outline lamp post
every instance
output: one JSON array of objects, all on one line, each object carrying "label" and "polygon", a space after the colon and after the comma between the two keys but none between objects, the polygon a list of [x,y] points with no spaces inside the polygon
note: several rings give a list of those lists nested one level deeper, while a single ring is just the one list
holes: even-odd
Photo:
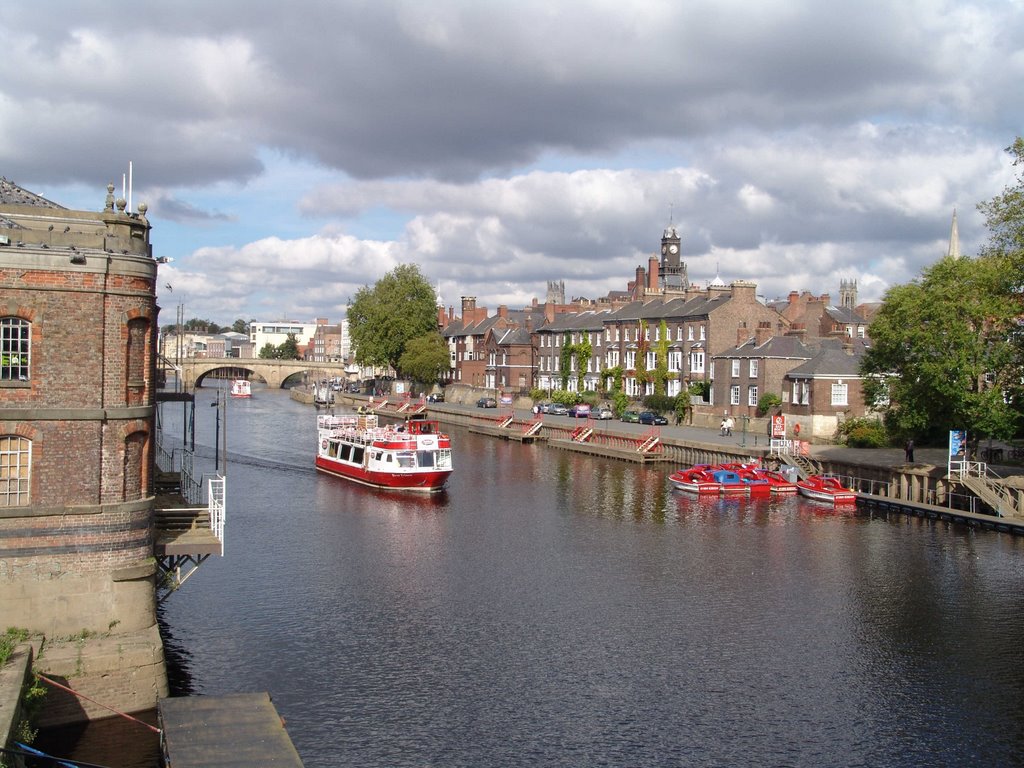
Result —
[{"label": "lamp post", "polygon": [[746,439],[747,429],[750,419],[749,415],[743,414],[739,416],[742,422],[742,428],[741,447],[746,447]]}]

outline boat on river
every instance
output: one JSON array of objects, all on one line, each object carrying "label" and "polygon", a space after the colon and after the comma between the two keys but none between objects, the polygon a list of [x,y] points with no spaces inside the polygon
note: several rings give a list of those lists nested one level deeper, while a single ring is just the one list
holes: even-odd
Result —
[{"label": "boat on river", "polygon": [[439,422],[425,419],[408,420],[405,424],[380,426],[376,414],[351,414],[333,415],[323,414],[317,416],[317,453],[315,463],[317,470],[375,488],[403,491],[430,493],[442,490],[453,469],[450,437],[439,430]]},{"label": "boat on river", "polygon": [[711,476],[711,467],[707,465],[697,465],[689,468],[678,470],[669,476],[669,482],[678,490],[690,493],[705,494],[719,494],[721,485]]},{"label": "boat on river", "polygon": [[768,480],[756,476],[748,466],[736,464],[729,465],[695,465],[689,468],[678,470],[669,476],[669,481],[676,490],[703,495],[707,494],[760,496],[770,494],[770,485]]},{"label": "boat on river", "polygon": [[857,499],[857,493],[852,489],[843,486],[837,477],[826,475],[812,475],[806,479],[798,480],[796,484],[800,494],[811,499],[828,502],[834,504],[848,504],[855,503]]},{"label": "boat on river", "polygon": [[759,468],[752,471],[757,477],[765,480],[769,485],[771,495],[783,495],[796,494],[798,490],[796,483],[790,480],[781,472],[764,468]]},{"label": "boat on river", "polygon": [[230,396],[234,398],[247,398],[251,397],[251,382],[245,379],[235,379],[231,381],[230,390]]}]

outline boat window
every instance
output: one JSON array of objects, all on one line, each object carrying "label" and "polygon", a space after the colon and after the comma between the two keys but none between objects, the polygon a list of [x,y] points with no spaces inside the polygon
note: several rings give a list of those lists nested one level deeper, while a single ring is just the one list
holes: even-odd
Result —
[{"label": "boat window", "polygon": [[328,453],[329,457],[336,458],[338,454],[338,443],[333,441],[329,442]]},{"label": "boat window", "polygon": [[365,448],[358,446],[353,448],[351,461],[358,464],[362,464],[365,451]]},{"label": "boat window", "polygon": [[348,444],[344,444],[341,448],[340,455],[340,459],[344,461],[351,461],[352,446]]},{"label": "boat window", "polygon": [[434,452],[422,450],[417,452],[417,462],[420,467],[434,467]]},{"label": "boat window", "polygon": [[407,468],[414,468],[416,465],[416,456],[414,452],[408,451],[404,451],[397,454],[397,461],[400,467]]}]

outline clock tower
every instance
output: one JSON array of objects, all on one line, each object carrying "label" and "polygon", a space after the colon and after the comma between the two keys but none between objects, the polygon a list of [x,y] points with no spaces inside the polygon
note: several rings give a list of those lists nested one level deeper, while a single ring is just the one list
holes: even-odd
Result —
[{"label": "clock tower", "polygon": [[659,271],[659,282],[663,293],[678,293],[685,292],[688,287],[688,282],[686,266],[681,260],[681,239],[675,226],[671,225],[664,231],[661,241],[661,259]]}]

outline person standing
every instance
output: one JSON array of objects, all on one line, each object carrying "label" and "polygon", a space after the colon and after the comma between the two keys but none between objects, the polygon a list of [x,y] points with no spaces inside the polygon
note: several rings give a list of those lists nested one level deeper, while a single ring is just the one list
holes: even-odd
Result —
[{"label": "person standing", "polygon": [[908,439],[906,443],[905,447],[906,463],[914,463],[914,443],[912,439]]},{"label": "person standing", "polygon": [[725,433],[727,436],[731,436],[734,422],[731,416],[727,416],[724,423]]}]

